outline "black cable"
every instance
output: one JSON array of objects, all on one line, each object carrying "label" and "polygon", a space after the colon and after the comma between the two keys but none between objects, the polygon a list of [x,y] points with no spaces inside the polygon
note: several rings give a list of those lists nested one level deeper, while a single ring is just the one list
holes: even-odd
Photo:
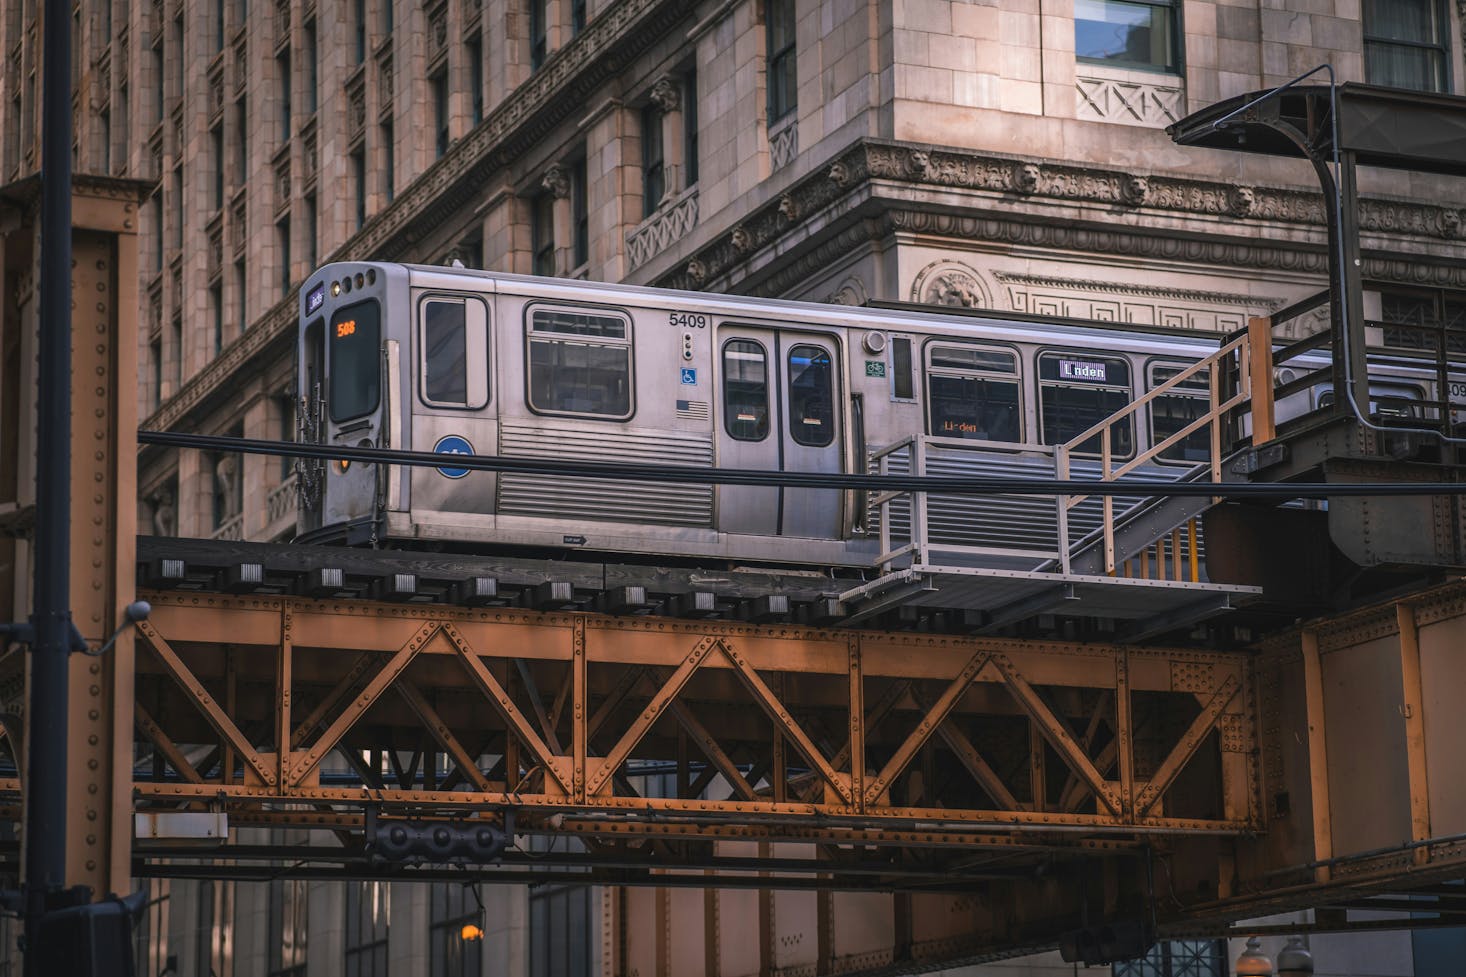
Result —
[{"label": "black cable", "polygon": [[920,492],[950,495],[1073,495],[1147,497],[1218,497],[1238,499],[1323,499],[1333,497],[1466,495],[1466,482],[1319,483],[1315,482],[1253,483],[1096,481],[1035,478],[969,478],[838,473],[809,473],[574,461],[519,457],[451,454],[341,445],[335,446],[172,432],[138,431],[138,443],[170,447],[412,467],[446,468],[519,474],[641,482],[748,485],[849,490]]}]

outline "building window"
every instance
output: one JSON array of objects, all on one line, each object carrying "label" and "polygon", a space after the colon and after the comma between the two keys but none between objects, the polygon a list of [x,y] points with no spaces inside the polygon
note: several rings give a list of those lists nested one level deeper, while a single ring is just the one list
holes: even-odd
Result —
[{"label": "building window", "polygon": [[572,37],[577,35],[585,28],[587,9],[586,0],[571,0],[571,25]]},{"label": "building window", "polygon": [[164,262],[164,237],[165,233],[164,219],[163,195],[161,187],[152,195],[152,207],[153,241],[154,245],[153,264],[155,273],[161,273]]},{"label": "building window", "polygon": [[[388,930],[390,910],[390,885],[384,882],[351,881],[346,883],[346,907],[344,949],[344,977],[388,977]],[[295,432],[291,429],[288,439],[293,440]]]},{"label": "building window", "polygon": [[1179,35],[1176,0],[1075,0],[1075,47],[1077,59],[1083,62],[1107,64],[1123,67],[1159,70],[1175,73],[1179,71]]},{"label": "building window", "polygon": [[[199,881],[196,908],[198,913],[197,952],[197,973],[213,977],[229,977],[233,973],[231,935],[233,885],[227,882]],[[238,469],[237,455],[234,460]]]},{"label": "building window", "polygon": [[277,66],[279,81],[279,106],[281,126],[280,131],[280,140],[285,143],[290,139],[292,124],[291,89],[291,67],[290,50],[287,46],[277,58]]},{"label": "building window", "polygon": [[235,304],[238,332],[242,335],[248,325],[246,297],[246,264],[243,259],[235,263],[234,275],[235,283]]},{"label": "building window", "polygon": [[768,58],[767,63],[768,87],[768,121],[772,123],[793,112],[797,106],[797,87],[795,37],[795,0],[767,0],[766,17]]},{"label": "building window", "polygon": [[141,882],[147,892],[147,902],[133,925],[134,969],[138,975],[157,975],[167,966],[169,941],[169,908],[170,880],[152,879]]},{"label": "building window", "polygon": [[381,125],[383,162],[382,175],[384,197],[389,204],[395,199],[395,129],[393,121],[389,119]]},{"label": "building window", "polygon": [[306,25],[304,32],[305,53],[307,70],[306,81],[307,86],[306,95],[306,110],[308,115],[312,115],[317,111],[318,105],[319,62],[317,44],[317,30],[316,25],[314,21]]},{"label": "building window", "polygon": [[1366,79],[1372,84],[1409,89],[1438,92],[1448,92],[1447,66],[1449,55],[1447,37],[1449,21],[1443,0],[1365,0],[1362,8]]},{"label": "building window", "polygon": [[1112,977],[1227,977],[1228,969],[1225,958],[1226,941],[1194,941],[1174,940],[1158,942],[1142,959],[1112,965]]},{"label": "building window", "polygon": [[359,230],[365,224],[367,207],[367,181],[364,148],[359,147],[351,152],[350,157],[354,196],[355,229]]},{"label": "building window", "polygon": [[689,70],[684,78],[684,89],[682,101],[682,116],[684,136],[684,161],[686,177],[684,183],[685,188],[697,185],[699,175],[697,74],[695,70]]},{"label": "building window", "polygon": [[354,49],[354,56],[356,65],[364,63],[367,51],[367,17],[365,0],[355,0],[353,5]]},{"label": "building window", "polygon": [[463,937],[464,926],[483,927],[482,911],[475,891],[468,885],[441,883],[432,885],[430,904],[430,956],[429,977],[481,977],[482,940],[467,941]]},{"label": "building window", "polygon": [[235,186],[244,186],[248,178],[248,126],[247,99],[241,98],[237,103],[237,119],[235,149],[236,154],[234,180]]},{"label": "building window", "polygon": [[288,294],[292,280],[291,263],[291,223],[288,216],[277,222],[277,245],[279,249],[279,257],[280,285],[282,293]]},{"label": "building window", "polygon": [[[214,9],[214,49],[216,53],[223,50],[225,41],[225,0],[215,0]],[[110,34],[110,0],[103,0],[101,5],[109,22],[106,33]]]},{"label": "building window", "polygon": [[435,132],[435,155],[439,158],[446,154],[449,143],[449,117],[447,71],[443,70],[429,79],[433,97]]},{"label": "building window", "polygon": [[161,397],[163,381],[163,355],[161,338],[154,338],[149,345],[149,366],[151,379],[149,403],[152,411],[156,411],[161,404]]},{"label": "building window", "polygon": [[588,263],[589,257],[587,163],[583,156],[573,162],[571,169],[571,200],[572,220],[574,237],[572,263],[576,269]]},{"label": "building window", "polygon": [[224,143],[222,126],[216,126],[210,130],[212,164],[214,169],[212,209],[216,211],[221,210],[224,205],[225,184],[224,175]]},{"label": "building window", "polygon": [[551,277],[555,273],[554,260],[554,197],[547,192],[534,197],[532,203],[532,274]]},{"label": "building window", "polygon": [[314,269],[317,263],[318,211],[316,198],[312,195],[304,198],[305,234],[305,262],[308,272]]},{"label": "building window", "polygon": [[548,19],[546,6],[549,0],[529,0],[530,12],[531,69],[536,70],[542,66],[547,56],[547,37]]},{"label": "building window", "polygon": [[651,216],[660,204],[665,192],[665,182],[662,113],[655,104],[649,104],[642,109],[641,118],[644,216]]},{"label": "building window", "polygon": [[390,35],[394,29],[394,11],[393,4],[394,0],[382,0],[381,9],[381,14],[382,30],[384,35]]},{"label": "building window", "polygon": [[307,883],[303,880],[276,880],[269,883],[267,948],[270,955],[269,977],[305,977],[307,941]]},{"label": "building window", "polygon": [[483,47],[481,37],[476,34],[467,42],[466,51],[470,76],[470,84],[472,121],[475,126],[482,121],[484,104],[483,91],[484,86]]},{"label": "building window", "polygon": [[216,280],[209,288],[209,312],[212,324],[214,354],[217,356],[224,346],[224,324],[225,320],[223,302],[222,285]]}]

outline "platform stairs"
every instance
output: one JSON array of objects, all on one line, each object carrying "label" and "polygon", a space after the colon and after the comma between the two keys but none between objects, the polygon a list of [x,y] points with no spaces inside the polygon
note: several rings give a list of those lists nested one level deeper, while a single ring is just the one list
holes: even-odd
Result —
[{"label": "platform stairs", "polygon": [[[1449,481],[1466,478],[1461,449],[1451,442],[1462,406],[1452,407],[1448,391],[1466,376],[1466,327],[1368,324],[1369,420],[1362,422],[1331,394],[1343,360],[1329,326],[1327,292],[1271,316],[1254,318],[1207,356],[1064,444],[1016,448],[1013,461],[986,467],[954,460],[964,447],[938,438],[911,437],[872,454],[873,469],[880,474],[948,475],[958,472],[1136,486],[1135,495],[985,496],[985,508],[966,498],[894,490],[872,498],[872,531],[879,534],[878,578],[841,596],[858,620],[903,604],[977,611],[988,632],[1042,613],[1112,618],[1139,637],[1203,620],[1263,597],[1261,578],[1223,584],[1208,574],[1203,523],[1226,495],[1151,495],[1143,486],[1161,480],[1217,485],[1298,480],[1344,481],[1386,477]],[[1303,503],[1280,498],[1276,508],[1315,508],[1329,525],[1319,547],[1335,546],[1362,567],[1385,563],[1450,567],[1466,561],[1466,521],[1459,503],[1425,499]],[[1135,457],[1116,461],[1114,432],[1122,426],[1143,427],[1156,399],[1204,385],[1208,396],[1189,422]],[[1417,537],[1438,541],[1416,553],[1402,553],[1360,533],[1382,520],[1421,522]],[[1199,462],[1188,471],[1156,464],[1185,442]],[[985,537],[953,531],[969,512],[987,520]],[[1265,533],[1242,543],[1227,539],[1229,549],[1269,545]],[[1251,516],[1270,507],[1236,507]]]}]

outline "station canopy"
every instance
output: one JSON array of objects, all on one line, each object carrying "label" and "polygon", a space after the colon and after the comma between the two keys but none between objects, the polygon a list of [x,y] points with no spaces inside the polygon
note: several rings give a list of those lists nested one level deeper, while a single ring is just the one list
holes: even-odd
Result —
[{"label": "station canopy", "polygon": [[[1466,176],[1466,97],[1347,83],[1335,88],[1339,112],[1338,147],[1341,153],[1352,153],[1358,165]],[[1167,127],[1167,132],[1178,145],[1307,158],[1303,145],[1310,147],[1313,158],[1327,160],[1332,156],[1334,136],[1330,118],[1331,90],[1329,85],[1301,85],[1259,102],[1266,92],[1254,92],[1215,103]],[[1254,100],[1259,104],[1238,112]]]}]

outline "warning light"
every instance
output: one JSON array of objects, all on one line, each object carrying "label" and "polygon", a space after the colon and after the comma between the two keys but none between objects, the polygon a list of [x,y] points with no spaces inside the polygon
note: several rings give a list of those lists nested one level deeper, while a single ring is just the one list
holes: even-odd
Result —
[{"label": "warning light", "polygon": [[338,472],[344,475],[349,470],[351,463],[349,459],[339,459],[334,462],[334,464]]},{"label": "warning light", "polygon": [[475,942],[481,940],[483,936],[483,931],[479,926],[473,923],[467,923],[462,926],[460,934],[461,939],[466,942]]}]

